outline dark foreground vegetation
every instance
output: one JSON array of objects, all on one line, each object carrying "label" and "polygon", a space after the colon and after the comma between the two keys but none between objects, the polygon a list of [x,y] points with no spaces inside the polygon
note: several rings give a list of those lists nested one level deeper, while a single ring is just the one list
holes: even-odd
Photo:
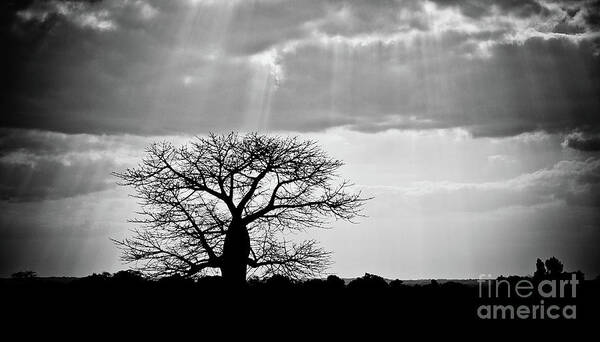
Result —
[{"label": "dark foreground vegetation", "polygon": [[[221,277],[205,277],[194,280],[177,276],[149,280],[136,271],[121,271],[114,274],[104,273],[81,278],[37,278],[33,272],[21,272],[8,279],[0,280],[1,300],[16,316],[49,315],[64,311],[76,316],[83,313],[123,315],[129,319],[179,313],[189,310],[194,311],[194,320],[215,319],[236,316],[245,319],[264,319],[299,322],[300,317],[318,318],[391,324],[406,319],[469,321],[549,321],[537,318],[517,319],[503,316],[485,320],[478,316],[478,308],[483,305],[524,305],[530,307],[537,305],[576,306],[577,319],[573,320],[560,317],[551,321],[580,321],[594,322],[598,317],[600,279],[585,280],[580,272],[565,272],[554,269],[549,270],[539,261],[534,276],[524,277],[513,276],[481,281],[476,280],[405,282],[398,280],[389,280],[370,274],[351,280],[344,280],[332,275],[324,279],[294,281],[282,276],[275,276],[264,279],[251,278],[243,288],[228,288]],[[520,281],[530,282],[536,286],[543,281],[578,279],[576,296],[566,294],[557,298],[546,298],[534,293],[526,299],[504,290],[513,287]],[[487,296],[489,286],[495,291],[493,296]]]}]

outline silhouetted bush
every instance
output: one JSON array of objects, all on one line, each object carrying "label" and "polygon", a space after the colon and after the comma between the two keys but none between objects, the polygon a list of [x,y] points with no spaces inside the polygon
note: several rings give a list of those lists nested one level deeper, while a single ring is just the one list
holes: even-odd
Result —
[{"label": "silhouetted bush", "polygon": [[389,286],[386,280],[379,276],[367,273],[362,277],[360,277],[353,280],[348,284],[348,288],[356,290],[379,290],[388,288]]},{"label": "silhouetted bush", "polygon": [[294,287],[295,283],[294,281],[287,277],[280,275],[274,275],[264,280],[264,287],[270,290],[278,291],[291,289]]},{"label": "silhouetted bush", "polygon": [[194,285],[194,279],[187,278],[177,274],[169,276],[160,278],[157,281],[157,285],[161,288],[167,289],[171,289],[188,288]]},{"label": "silhouetted bush", "polygon": [[399,289],[405,286],[403,281],[398,279],[393,279],[389,284],[390,288],[395,289]]},{"label": "silhouetted bush", "polygon": [[14,273],[10,276],[14,279],[32,279],[37,277],[37,276],[36,272],[32,271],[21,271],[19,272]]},{"label": "silhouetted bush", "polygon": [[92,286],[101,287],[106,286],[110,284],[110,280],[112,276],[109,272],[104,272],[102,273],[94,273],[91,275],[78,279],[73,282],[75,286]]},{"label": "silhouetted bush", "polygon": [[300,287],[305,290],[314,291],[319,291],[323,290],[327,288],[327,284],[325,280],[321,279],[309,279],[300,283]]},{"label": "silhouetted bush", "polygon": [[334,290],[341,289],[345,288],[345,281],[339,277],[335,275],[329,275],[326,280],[327,288]]},{"label": "silhouetted bush", "polygon": [[145,281],[145,279],[141,272],[129,270],[124,271],[120,271],[116,273],[111,277],[110,281],[119,285],[124,286],[134,286],[143,284]]}]

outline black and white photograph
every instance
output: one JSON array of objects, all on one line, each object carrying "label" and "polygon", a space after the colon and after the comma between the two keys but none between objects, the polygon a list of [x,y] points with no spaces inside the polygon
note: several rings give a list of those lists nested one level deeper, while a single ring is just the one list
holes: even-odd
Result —
[{"label": "black and white photograph", "polygon": [[376,323],[393,330],[404,320],[426,322],[461,322],[470,325],[514,322],[520,325],[597,322],[600,310],[600,0],[4,0],[0,5],[1,64],[0,165],[0,303],[17,323],[59,318],[63,309],[73,319],[98,315],[89,322],[118,322],[120,318],[167,322],[173,314],[192,309],[191,323],[173,330],[198,330],[208,320],[283,323],[292,331],[310,331],[304,320]]}]

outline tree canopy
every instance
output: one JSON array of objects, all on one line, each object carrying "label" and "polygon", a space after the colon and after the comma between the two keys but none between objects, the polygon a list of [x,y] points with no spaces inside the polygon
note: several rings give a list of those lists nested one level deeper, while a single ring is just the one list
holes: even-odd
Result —
[{"label": "tree canopy", "polygon": [[332,218],[351,221],[360,214],[366,198],[358,191],[352,191],[350,182],[339,178],[338,171],[344,162],[328,156],[315,141],[291,137],[270,136],[253,133],[245,135],[232,133],[224,135],[211,134],[206,137],[199,137],[186,145],[177,147],[167,142],[154,143],[147,149],[145,157],[138,166],[115,174],[120,180],[119,184],[133,187],[141,208],[139,216],[131,221],[138,224],[131,238],[115,242],[122,248],[124,261],[135,262],[137,269],[154,276],[166,276],[176,274],[188,276],[202,275],[219,269],[223,275],[234,272],[245,280],[247,270],[256,275],[268,275],[279,274],[294,278],[313,276],[323,271],[329,264],[330,253],[319,247],[315,240],[295,241],[287,233],[327,227]]}]

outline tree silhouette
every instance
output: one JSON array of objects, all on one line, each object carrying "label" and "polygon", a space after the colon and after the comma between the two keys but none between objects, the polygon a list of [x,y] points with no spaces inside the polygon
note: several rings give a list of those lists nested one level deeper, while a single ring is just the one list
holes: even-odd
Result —
[{"label": "tree silhouette", "polygon": [[329,253],[317,246],[316,241],[291,242],[286,236],[290,232],[322,227],[332,218],[350,221],[360,214],[365,198],[358,192],[350,192],[350,182],[338,179],[337,171],[344,163],[329,157],[314,141],[255,134],[240,135],[233,133],[226,135],[214,135],[196,139],[188,145],[176,147],[169,143],[154,143],[146,150],[146,156],[138,166],[121,173],[114,173],[120,180],[119,184],[134,187],[141,206],[140,217],[131,221],[139,224],[132,238],[116,242],[123,251],[122,259],[127,262],[136,262],[138,270],[154,276],[167,276],[175,274],[193,276],[205,274],[211,270],[219,270],[228,283],[245,283],[248,268],[253,274],[270,275],[278,274],[293,278],[312,276],[322,271],[329,264]]},{"label": "tree silhouette", "polygon": [[547,270],[548,275],[553,278],[558,278],[562,275],[564,266],[562,262],[555,257],[553,256],[545,261],[545,265]]},{"label": "tree silhouette", "polygon": [[541,259],[537,258],[536,263],[536,270],[534,273],[534,278],[538,279],[542,279],[546,277],[547,273],[546,268],[543,261]]}]

